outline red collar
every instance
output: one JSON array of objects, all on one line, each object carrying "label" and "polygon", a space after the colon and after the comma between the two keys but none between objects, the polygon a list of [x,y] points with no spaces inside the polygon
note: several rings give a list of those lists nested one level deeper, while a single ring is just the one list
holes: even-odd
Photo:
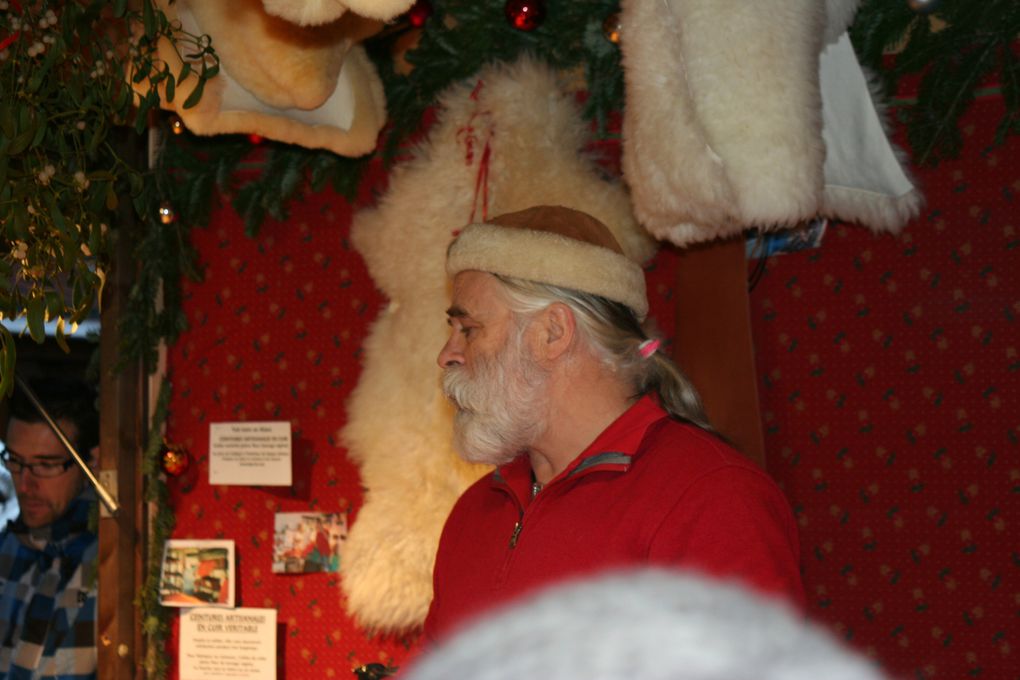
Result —
[{"label": "red collar", "polygon": [[[636,454],[648,428],[668,415],[653,396],[645,395],[614,421],[550,483],[595,469],[617,469],[623,471],[629,467],[630,459]],[[532,480],[530,461],[526,455],[522,455],[493,472],[493,484],[506,484],[521,498],[525,498],[530,491]]]}]

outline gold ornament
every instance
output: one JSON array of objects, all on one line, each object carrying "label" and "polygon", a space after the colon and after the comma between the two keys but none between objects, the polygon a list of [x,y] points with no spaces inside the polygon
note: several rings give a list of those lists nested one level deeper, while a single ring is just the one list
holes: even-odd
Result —
[{"label": "gold ornament", "polygon": [[163,472],[172,477],[179,477],[187,470],[190,464],[190,458],[187,449],[183,446],[171,444],[165,440],[161,449],[160,465]]},{"label": "gold ornament", "polygon": [[175,221],[176,217],[175,211],[169,201],[163,201],[158,208],[158,215],[161,223],[166,224],[170,224]]},{"label": "gold ornament", "polygon": [[604,37],[610,42],[614,44],[618,44],[621,38],[622,26],[619,13],[611,13],[604,21],[602,26]]},{"label": "gold ornament", "polygon": [[940,0],[907,0],[907,3],[912,11],[922,14],[928,14],[936,10],[940,4]]}]

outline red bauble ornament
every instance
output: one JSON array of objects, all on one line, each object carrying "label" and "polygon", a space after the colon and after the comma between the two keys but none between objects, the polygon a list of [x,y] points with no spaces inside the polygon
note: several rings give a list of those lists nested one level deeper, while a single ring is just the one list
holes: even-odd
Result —
[{"label": "red bauble ornament", "polygon": [[260,145],[265,139],[260,135],[252,133],[248,135],[249,142],[253,145]]},{"label": "red bauble ornament", "polygon": [[413,27],[420,28],[424,25],[433,12],[432,4],[427,0],[417,0],[408,11],[407,16],[409,22]]},{"label": "red bauble ornament", "polygon": [[188,469],[190,462],[190,458],[186,449],[181,446],[175,446],[165,442],[164,443],[160,453],[160,465],[163,472],[172,477],[177,477],[181,475]]},{"label": "red bauble ornament", "polygon": [[509,23],[518,30],[529,32],[538,28],[545,19],[546,9],[544,0],[507,0],[505,7],[505,15]]}]

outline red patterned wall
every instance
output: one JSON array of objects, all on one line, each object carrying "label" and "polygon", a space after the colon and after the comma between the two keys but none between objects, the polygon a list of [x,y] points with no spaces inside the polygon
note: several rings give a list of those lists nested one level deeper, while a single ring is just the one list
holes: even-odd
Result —
[{"label": "red patterned wall", "polygon": [[[984,153],[986,123],[997,115],[994,101],[981,101],[971,117],[967,158],[920,174],[931,205],[900,237],[875,237],[857,227],[834,227],[819,250],[774,257],[752,296],[769,468],[785,488],[801,523],[806,578],[814,615],[897,671],[920,678],[1019,678],[1016,625],[1020,599],[1015,522],[1020,481],[1018,450],[1016,318],[1020,311],[1017,293],[1015,203],[1020,184],[1012,157],[1020,144]],[[196,459],[187,477],[171,481],[179,538],[224,538],[236,540],[238,605],[279,609],[280,678],[352,678],[351,668],[370,662],[400,665],[415,638],[369,637],[344,614],[336,574],[278,575],[270,572],[274,512],[347,511],[354,522],[363,496],[357,474],[335,436],[345,419],[344,402],[359,376],[359,345],[382,301],[347,238],[352,207],[332,194],[320,194],[295,207],[287,224],[267,223],[255,239],[246,237],[239,217],[228,209],[217,212],[210,229],[195,231],[194,240],[207,265],[204,282],[187,284],[185,308],[191,327],[169,353],[169,371],[174,390],[168,429],[170,440],[186,444]],[[290,488],[217,486],[207,484],[208,424],[232,420],[290,420],[294,435],[294,486]],[[673,333],[671,280],[677,254],[663,250],[648,269],[653,313],[666,337]],[[376,175],[366,182],[364,199],[385,181]]]},{"label": "red patterned wall", "polygon": [[774,257],[751,299],[769,470],[784,486],[800,521],[805,579],[813,614],[901,675],[916,678],[1020,678],[1020,545],[1016,524],[1020,516],[1020,427],[1017,317],[1020,313],[1020,235],[1017,231],[1020,139],[988,151],[992,130],[1001,113],[1000,99],[980,100],[965,122],[965,157],[918,173],[929,205],[898,237],[877,237],[855,226],[831,228],[820,249]]},{"label": "red patterned wall", "polygon": [[[196,459],[186,479],[170,479],[177,519],[176,538],[224,538],[236,541],[237,576],[237,605],[278,609],[280,678],[352,678],[351,668],[370,662],[395,663],[403,657],[410,640],[369,638],[343,615],[337,574],[276,575],[271,572],[274,512],[352,512],[361,504],[361,492],[357,472],[335,440],[344,420],[344,403],[359,374],[359,347],[382,300],[347,240],[352,209],[345,201],[323,194],[295,207],[287,224],[266,223],[257,238],[246,237],[241,219],[229,209],[218,211],[208,229],[194,231],[193,241],[205,261],[205,280],[187,284],[185,307],[190,326],[171,351],[168,362],[173,391],[167,434],[172,441],[185,444]],[[208,485],[208,424],[234,420],[278,420],[291,421],[294,459],[292,488]],[[171,640],[170,653],[176,656],[176,642]]]}]

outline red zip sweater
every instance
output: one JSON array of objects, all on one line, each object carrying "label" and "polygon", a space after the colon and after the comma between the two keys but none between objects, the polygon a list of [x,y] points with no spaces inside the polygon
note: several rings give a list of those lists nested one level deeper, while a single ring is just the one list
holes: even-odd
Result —
[{"label": "red zip sweater", "polygon": [[736,579],[802,607],[804,595],[800,577],[797,531],[789,505],[775,483],[758,466],[709,433],[669,418],[654,398],[644,397],[614,422],[559,475],[531,499],[531,468],[525,455],[473,484],[458,500],[443,529],[434,569],[434,596],[425,624],[425,640],[433,643],[485,611],[541,587],[608,568],[641,565],[670,565],[697,570],[724,579]]}]

